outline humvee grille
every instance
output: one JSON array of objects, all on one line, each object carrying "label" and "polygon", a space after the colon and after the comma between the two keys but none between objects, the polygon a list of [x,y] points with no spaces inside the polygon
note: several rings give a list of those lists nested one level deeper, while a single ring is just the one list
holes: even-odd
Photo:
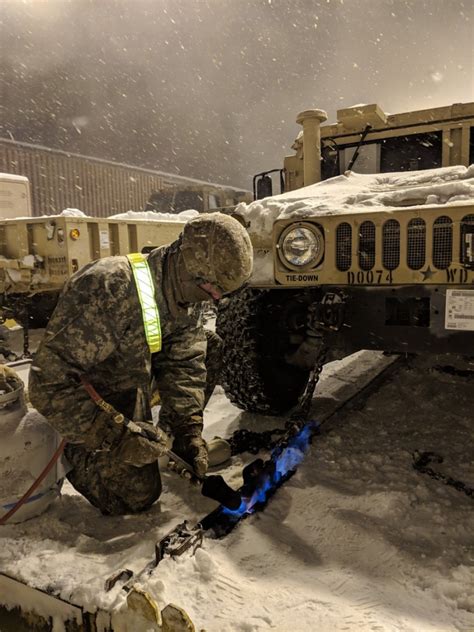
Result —
[{"label": "humvee grille", "polygon": [[389,270],[392,270],[398,267],[400,262],[400,223],[396,220],[392,219],[387,221],[383,226],[382,233],[382,261],[385,268]]},{"label": "humvee grille", "polygon": [[434,221],[433,228],[433,252],[432,256],[434,266],[439,269],[447,269],[450,265],[452,261],[452,246],[453,238],[452,234],[453,230],[452,225],[452,220],[446,216],[441,216]]},{"label": "humvee grille", "polygon": [[[474,283],[474,223],[474,212],[471,205],[467,208],[434,209],[401,209],[397,212],[372,213],[361,218],[358,213],[347,214],[343,217],[331,216],[324,217],[321,224],[313,224],[325,234],[325,249],[324,260],[307,267],[298,274],[293,270],[289,272],[283,258],[275,262],[275,277],[279,283],[312,284],[334,284],[375,286],[415,284],[424,284],[428,285],[457,283],[468,284]],[[281,233],[276,232],[276,240],[281,239],[283,232],[293,223],[294,219],[286,219],[278,223]]]},{"label": "humvee grille", "polygon": [[[403,228],[397,219],[389,219],[383,223],[380,233],[377,233],[374,222],[366,220],[360,225],[358,236],[358,266],[361,270],[368,271],[373,270],[378,256],[384,269],[392,271],[405,264],[401,260],[401,252],[406,253],[406,266],[412,270],[420,270],[427,262],[428,254],[431,254],[429,263],[439,270],[448,269],[452,263],[453,257],[453,220],[447,216],[440,216],[433,221],[429,233],[425,219],[419,218],[412,218]],[[352,226],[347,222],[343,222],[336,227],[336,266],[339,271],[350,271],[354,266],[352,259]],[[461,253],[466,252],[466,234],[474,233],[474,213],[464,217],[461,222]],[[428,253],[427,233],[432,241],[432,252]]]},{"label": "humvee grille", "polygon": [[351,267],[351,259],[352,229],[351,224],[344,222],[339,224],[336,230],[336,265],[339,270],[346,271]]},{"label": "humvee grille", "polygon": [[359,267],[363,270],[371,270],[375,264],[375,236],[376,232],[374,223],[370,221],[366,221],[361,224],[359,231]]},{"label": "humvee grille", "polygon": [[415,218],[410,220],[407,227],[407,264],[410,269],[417,270],[421,269],[425,263],[426,241],[426,224],[424,220],[420,218]]}]

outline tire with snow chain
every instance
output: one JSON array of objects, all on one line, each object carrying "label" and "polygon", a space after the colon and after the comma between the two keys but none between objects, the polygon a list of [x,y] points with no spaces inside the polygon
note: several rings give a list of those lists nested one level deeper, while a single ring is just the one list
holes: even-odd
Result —
[{"label": "tire with snow chain", "polygon": [[239,294],[223,301],[219,308],[216,329],[224,341],[223,362],[221,382],[230,400],[245,411],[267,414],[280,415],[285,413],[295,406],[307,383],[309,376],[309,371],[292,366],[285,361],[285,356],[295,350],[303,340],[305,327],[308,298],[304,293],[298,294],[294,291],[279,290],[275,291],[247,289]]}]

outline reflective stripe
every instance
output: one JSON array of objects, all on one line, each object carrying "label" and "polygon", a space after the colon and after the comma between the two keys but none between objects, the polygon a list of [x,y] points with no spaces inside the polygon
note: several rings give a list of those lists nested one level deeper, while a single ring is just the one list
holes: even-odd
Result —
[{"label": "reflective stripe", "polygon": [[158,307],[155,298],[155,293],[153,279],[146,259],[144,255],[140,253],[134,253],[127,256],[132,268],[142,310],[142,316],[146,338],[151,353],[155,353],[161,351],[162,341],[160,321]]}]

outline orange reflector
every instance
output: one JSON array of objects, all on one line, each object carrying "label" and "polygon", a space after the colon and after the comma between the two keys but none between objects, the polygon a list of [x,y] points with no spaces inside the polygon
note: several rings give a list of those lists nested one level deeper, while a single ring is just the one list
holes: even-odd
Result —
[{"label": "orange reflector", "polygon": [[72,240],[76,240],[79,239],[80,235],[80,231],[78,228],[74,228],[73,230],[72,228],[69,234],[69,235]]}]

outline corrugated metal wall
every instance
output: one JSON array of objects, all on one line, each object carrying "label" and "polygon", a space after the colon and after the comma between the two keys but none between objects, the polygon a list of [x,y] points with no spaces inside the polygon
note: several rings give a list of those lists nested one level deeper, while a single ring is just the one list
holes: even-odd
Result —
[{"label": "corrugated metal wall", "polygon": [[151,192],[168,185],[196,185],[199,181],[115,163],[76,155],[41,147],[0,139],[0,172],[10,173],[27,176],[31,184],[33,216],[56,214],[67,208],[78,208],[89,216],[104,217],[132,210],[138,211],[143,210]]}]

